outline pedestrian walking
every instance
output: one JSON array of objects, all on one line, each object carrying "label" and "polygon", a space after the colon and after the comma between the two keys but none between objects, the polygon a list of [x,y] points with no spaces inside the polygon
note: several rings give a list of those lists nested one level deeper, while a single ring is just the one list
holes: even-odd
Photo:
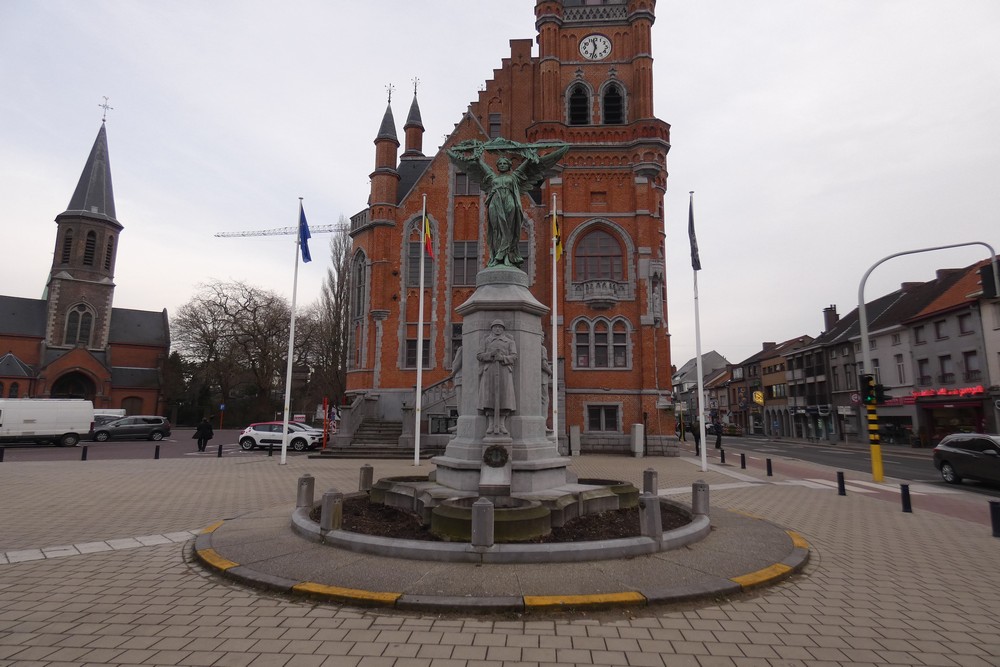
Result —
[{"label": "pedestrian walking", "polygon": [[680,441],[686,441],[685,432],[685,425],[683,420],[677,420],[677,433]]},{"label": "pedestrian walking", "polygon": [[700,427],[697,421],[692,423],[691,428],[694,440],[696,452],[700,450]]},{"label": "pedestrian walking", "polygon": [[207,447],[208,441],[213,438],[214,434],[212,427],[207,417],[206,417],[197,425],[194,436],[197,440],[198,452],[205,452]]},{"label": "pedestrian walking", "polygon": [[714,427],[716,436],[715,447],[717,449],[721,449],[722,441],[722,426],[721,422],[715,422]]}]

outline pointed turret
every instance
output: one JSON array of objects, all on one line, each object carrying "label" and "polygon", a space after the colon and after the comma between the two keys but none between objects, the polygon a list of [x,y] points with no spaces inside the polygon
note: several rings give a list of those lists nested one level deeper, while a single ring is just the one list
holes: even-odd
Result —
[{"label": "pointed turret", "polygon": [[371,221],[395,222],[395,211],[397,200],[397,188],[400,178],[397,168],[397,152],[400,144],[397,137],[390,101],[383,118],[378,134],[375,139],[376,153],[375,169],[371,174],[370,215]]},{"label": "pointed turret", "polygon": [[113,224],[122,229],[116,218],[106,127],[103,121],[78,183],[66,211],[56,217],[57,223],[63,216],[79,216],[99,219]]},{"label": "pointed turret", "polygon": [[423,157],[422,148],[422,138],[424,131],[424,127],[422,123],[416,92],[413,98],[407,119],[404,126],[405,138],[405,150],[401,158],[416,157]]}]

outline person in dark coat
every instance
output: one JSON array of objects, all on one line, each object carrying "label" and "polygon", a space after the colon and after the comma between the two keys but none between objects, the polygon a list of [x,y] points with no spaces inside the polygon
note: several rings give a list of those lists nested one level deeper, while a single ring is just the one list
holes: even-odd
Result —
[{"label": "person in dark coat", "polygon": [[715,422],[714,426],[716,438],[715,445],[715,449],[721,449],[722,439],[722,424],[719,422]]},{"label": "person in dark coat", "polygon": [[205,452],[207,447],[208,441],[213,438],[214,434],[211,424],[207,418],[203,418],[196,428],[195,435],[199,452]]}]

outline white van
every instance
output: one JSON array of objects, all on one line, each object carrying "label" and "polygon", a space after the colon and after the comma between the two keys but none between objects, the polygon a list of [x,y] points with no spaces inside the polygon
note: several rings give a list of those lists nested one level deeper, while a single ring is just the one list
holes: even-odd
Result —
[{"label": "white van", "polygon": [[0,399],[0,443],[8,442],[51,443],[61,446],[75,446],[93,428],[94,410],[92,402],[88,400],[72,399]]}]

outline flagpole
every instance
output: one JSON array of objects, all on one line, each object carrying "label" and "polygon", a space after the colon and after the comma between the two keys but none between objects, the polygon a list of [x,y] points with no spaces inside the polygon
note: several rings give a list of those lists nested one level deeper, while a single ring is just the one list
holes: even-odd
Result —
[{"label": "flagpole", "polygon": [[552,352],[550,356],[550,363],[552,370],[551,404],[552,408],[552,427],[558,449],[559,443],[558,410],[558,344],[557,303],[558,296],[557,283],[558,276],[557,265],[558,261],[557,248],[557,195],[553,192],[552,197],[552,286],[551,342]]},{"label": "flagpole", "polygon": [[[293,286],[291,305],[289,338],[286,371],[281,454],[279,465],[285,465],[287,456],[291,387],[296,316],[297,278],[301,237],[301,224],[297,225],[296,240],[294,248],[295,256]],[[302,216],[302,200],[300,196],[300,221]]]},{"label": "flagpole", "polygon": [[694,232],[693,217],[693,194],[691,190],[689,204],[689,233],[692,249],[693,282],[695,315],[696,361],[697,385],[698,390],[696,401],[695,427],[700,431],[695,441],[700,443],[701,467],[702,472],[707,471],[707,450],[705,438],[705,425],[702,416],[702,405],[704,393],[704,380],[700,328],[700,313],[697,276],[700,269],[700,260]]},{"label": "flagpole", "polygon": [[417,372],[415,406],[415,422],[414,455],[413,466],[419,466],[421,430],[423,343],[423,323],[424,307],[425,269],[424,263],[426,244],[426,194],[423,194],[422,213],[420,222],[421,250],[419,272],[418,322],[417,343]]}]

